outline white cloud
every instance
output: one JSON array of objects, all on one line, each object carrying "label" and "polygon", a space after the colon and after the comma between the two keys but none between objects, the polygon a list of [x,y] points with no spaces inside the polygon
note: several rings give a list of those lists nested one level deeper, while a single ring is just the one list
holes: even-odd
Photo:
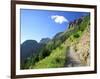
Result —
[{"label": "white cloud", "polygon": [[65,22],[69,23],[67,22],[69,22],[68,19],[63,16],[57,15],[52,15],[51,18],[52,19],[57,23],[61,24]]}]

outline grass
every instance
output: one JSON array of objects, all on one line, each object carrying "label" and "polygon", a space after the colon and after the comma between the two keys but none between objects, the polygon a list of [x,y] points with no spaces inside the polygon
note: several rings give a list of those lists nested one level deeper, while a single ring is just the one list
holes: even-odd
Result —
[{"label": "grass", "polygon": [[58,47],[54,50],[52,52],[49,56],[39,62],[35,64],[36,65],[32,67],[34,68],[52,68],[63,67],[65,63],[66,58],[66,54],[67,50],[65,46],[64,45],[63,43],[60,47]]}]

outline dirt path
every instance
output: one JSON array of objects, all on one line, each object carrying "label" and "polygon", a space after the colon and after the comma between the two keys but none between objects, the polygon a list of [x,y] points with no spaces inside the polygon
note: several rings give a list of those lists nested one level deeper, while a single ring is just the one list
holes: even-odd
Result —
[{"label": "dirt path", "polygon": [[67,60],[65,64],[65,67],[75,67],[82,66],[81,62],[77,53],[76,54],[73,48],[74,47],[70,47],[68,52],[67,55]]}]

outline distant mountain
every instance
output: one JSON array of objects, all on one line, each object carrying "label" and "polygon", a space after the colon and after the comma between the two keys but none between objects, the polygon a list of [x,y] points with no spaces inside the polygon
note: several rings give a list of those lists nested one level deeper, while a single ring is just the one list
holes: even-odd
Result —
[{"label": "distant mountain", "polygon": [[21,45],[21,62],[22,62],[28,57],[33,54],[35,54],[35,53],[39,47],[39,43],[38,45],[37,41],[33,40],[27,40],[22,44]]},{"label": "distant mountain", "polygon": [[39,43],[46,44],[50,41],[52,40],[49,38],[42,38]]},{"label": "distant mountain", "polygon": [[33,55],[34,57],[34,54],[40,53],[39,52],[43,46],[46,46],[44,45],[50,41],[50,38],[42,38],[39,43],[37,41],[33,40],[27,40],[22,44],[21,45],[21,61],[22,63],[29,57]]},{"label": "distant mountain", "polygon": [[53,38],[53,39],[57,39],[61,37],[63,32],[60,32],[56,34]]}]

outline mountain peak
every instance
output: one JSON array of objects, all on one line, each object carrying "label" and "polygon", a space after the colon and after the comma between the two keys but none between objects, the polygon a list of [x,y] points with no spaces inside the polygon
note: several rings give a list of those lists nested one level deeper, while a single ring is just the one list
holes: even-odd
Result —
[{"label": "mountain peak", "polygon": [[31,43],[29,44],[33,43],[37,43],[37,41],[35,40],[27,40],[23,42],[23,44],[26,43]]},{"label": "mountain peak", "polygon": [[79,17],[81,18],[76,19],[73,21],[69,23],[69,28],[79,25],[83,20],[84,18],[84,16]]},{"label": "mountain peak", "polygon": [[45,44],[47,43],[52,39],[48,38],[42,38],[40,41],[40,43],[44,43]]}]

